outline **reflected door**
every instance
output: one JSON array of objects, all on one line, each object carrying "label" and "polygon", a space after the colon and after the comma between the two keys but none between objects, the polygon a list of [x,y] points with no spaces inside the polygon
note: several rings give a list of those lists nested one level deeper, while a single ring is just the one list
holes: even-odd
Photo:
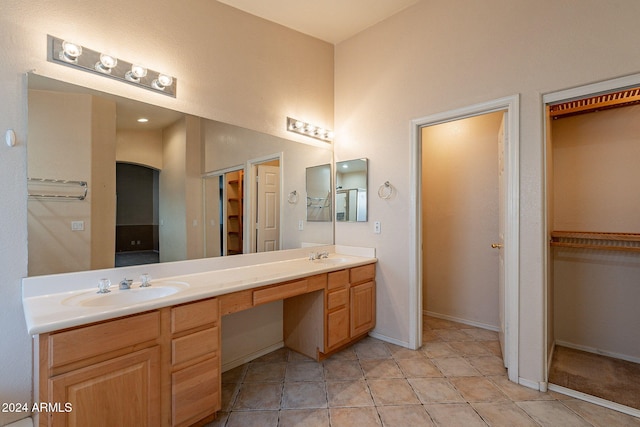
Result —
[{"label": "reflected door", "polygon": [[280,196],[280,170],[279,166],[258,165],[257,201],[256,248],[256,252],[262,252],[278,250],[279,248]]}]

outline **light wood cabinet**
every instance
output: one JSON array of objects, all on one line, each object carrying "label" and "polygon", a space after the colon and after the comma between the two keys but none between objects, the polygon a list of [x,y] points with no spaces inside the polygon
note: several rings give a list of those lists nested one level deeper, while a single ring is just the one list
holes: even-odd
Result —
[{"label": "light wood cabinet", "polygon": [[218,299],[214,298],[88,325],[44,334],[37,336],[38,362],[37,377],[40,402],[57,403],[70,411],[44,412],[39,415],[39,426],[149,426],[187,426],[203,420],[212,420],[221,406],[220,385],[220,315]]}]

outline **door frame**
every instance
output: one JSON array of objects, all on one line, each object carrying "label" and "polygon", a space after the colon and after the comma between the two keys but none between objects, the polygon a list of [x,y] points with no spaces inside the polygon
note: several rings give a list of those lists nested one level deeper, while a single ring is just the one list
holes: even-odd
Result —
[{"label": "door frame", "polygon": [[[544,336],[543,340],[544,346],[544,380],[548,385],[548,380],[551,361],[551,354],[548,350],[550,343],[552,349],[554,344],[549,342],[549,327],[555,325],[549,325],[549,311],[553,309],[549,301],[551,296],[549,290],[551,280],[550,276],[551,251],[549,245],[549,237],[552,230],[549,223],[548,188],[548,170],[549,166],[548,161],[550,140],[547,116],[547,105],[598,95],[603,93],[621,90],[627,88],[640,86],[640,74],[631,75],[548,93],[542,95],[541,104],[541,111],[543,119],[543,177],[544,181],[543,192],[544,219],[543,252],[544,271],[543,275],[544,285],[544,314],[543,318],[544,326]],[[627,413],[625,408],[621,409],[617,406],[606,401],[602,401],[597,398],[592,398],[579,392],[572,392],[563,388],[564,393],[584,400]],[[559,386],[549,385],[550,389],[558,392]]]},{"label": "door frame", "polygon": [[421,128],[499,111],[506,111],[507,115],[505,125],[508,130],[508,140],[505,146],[505,157],[506,217],[504,242],[505,288],[505,344],[507,351],[506,360],[508,367],[508,378],[516,384],[519,380],[518,356],[519,334],[519,196],[519,171],[520,167],[519,152],[519,126],[520,95],[515,95],[411,120],[411,201],[410,238],[411,252],[409,270],[410,284],[410,347],[417,350],[422,344],[422,233],[421,214],[422,210],[421,189],[422,170],[421,165],[422,147]]}]

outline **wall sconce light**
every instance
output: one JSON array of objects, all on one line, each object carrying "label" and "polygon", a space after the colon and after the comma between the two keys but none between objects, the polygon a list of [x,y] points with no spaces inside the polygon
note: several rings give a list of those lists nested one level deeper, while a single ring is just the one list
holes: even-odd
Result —
[{"label": "wall sconce light", "polygon": [[327,142],[332,142],[334,135],[332,131],[319,127],[313,125],[287,116],[287,130],[293,132],[306,136],[321,140]]},{"label": "wall sconce light", "polygon": [[105,53],[101,53],[75,43],[48,35],[48,61],[69,66],[109,77],[170,96],[175,97],[177,90],[177,83],[176,78],[164,73],[151,70],[136,64],[130,63]]}]

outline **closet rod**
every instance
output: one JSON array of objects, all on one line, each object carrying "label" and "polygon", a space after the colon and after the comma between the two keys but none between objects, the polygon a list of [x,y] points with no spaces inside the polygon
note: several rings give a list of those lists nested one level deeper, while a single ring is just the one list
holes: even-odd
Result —
[{"label": "closet rod", "polygon": [[[633,252],[640,252],[640,234],[636,233],[620,233],[598,232],[580,232],[558,231],[552,231],[550,245],[554,247],[579,248],[587,249],[616,251]],[[613,243],[608,245],[604,242]],[[593,243],[594,240],[599,243]]]}]

